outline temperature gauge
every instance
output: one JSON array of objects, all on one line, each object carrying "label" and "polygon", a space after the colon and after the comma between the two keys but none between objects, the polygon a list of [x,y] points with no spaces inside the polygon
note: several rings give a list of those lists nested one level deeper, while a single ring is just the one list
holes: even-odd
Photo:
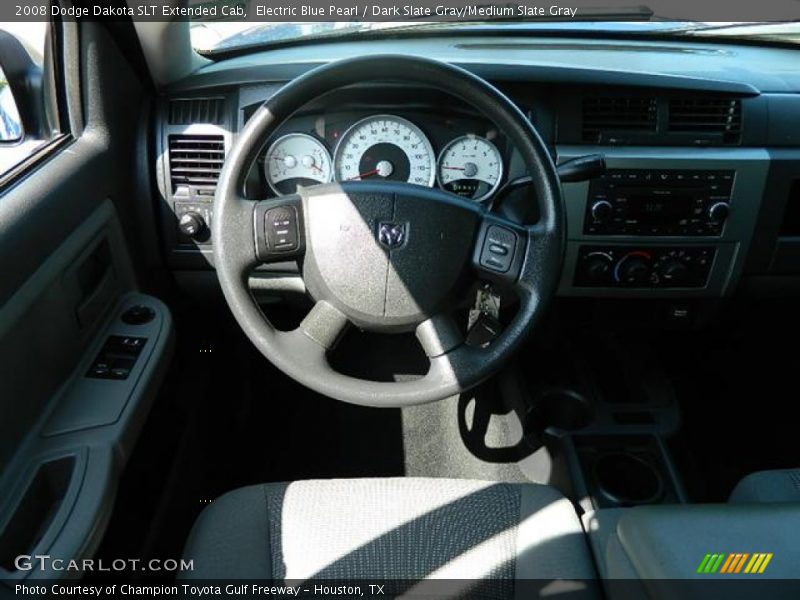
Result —
[{"label": "temperature gauge", "polygon": [[317,139],[311,135],[300,133],[292,133],[281,137],[272,144],[266,153],[264,170],[267,181],[271,189],[278,195],[282,195],[295,193],[298,186],[310,186],[330,182],[332,177],[331,157],[324,145]]},{"label": "temperature gauge", "polygon": [[485,138],[472,135],[467,135],[452,140],[442,151],[438,159],[437,178],[440,187],[455,194],[478,201],[483,201],[492,195],[500,185],[503,173],[502,157],[494,144]]}]

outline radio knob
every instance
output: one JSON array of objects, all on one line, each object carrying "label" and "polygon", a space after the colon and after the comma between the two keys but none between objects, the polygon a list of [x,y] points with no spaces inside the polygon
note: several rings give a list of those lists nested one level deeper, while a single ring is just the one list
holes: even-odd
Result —
[{"label": "radio knob", "polygon": [[711,206],[708,210],[708,215],[711,220],[717,223],[721,223],[725,221],[729,215],[730,209],[729,204],[725,202],[717,202]]},{"label": "radio knob", "polygon": [[689,275],[689,270],[685,264],[681,260],[675,259],[668,259],[662,266],[660,270],[661,278],[665,283],[673,285],[678,285],[685,282]]},{"label": "radio knob", "polygon": [[178,227],[181,233],[186,236],[195,239],[199,238],[205,231],[207,226],[203,217],[199,213],[192,211],[182,214],[179,220]]},{"label": "radio knob", "polygon": [[649,279],[650,265],[650,256],[643,252],[635,252],[627,255],[620,260],[615,270],[615,277],[618,282],[628,285],[638,285],[646,283]]},{"label": "radio knob", "polygon": [[611,203],[605,200],[600,200],[593,203],[590,210],[593,219],[597,222],[601,222],[605,221],[611,217],[613,213],[613,207]]}]

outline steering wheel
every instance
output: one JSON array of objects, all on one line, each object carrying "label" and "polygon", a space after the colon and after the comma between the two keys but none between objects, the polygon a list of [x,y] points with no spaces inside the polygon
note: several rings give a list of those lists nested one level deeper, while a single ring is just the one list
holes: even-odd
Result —
[{"label": "steering wheel", "polygon": [[[394,55],[376,55],[338,61],[317,68],[285,85],[251,116],[226,159],[215,196],[212,232],[215,266],[224,296],[241,328],[261,353],[288,376],[325,396],[360,405],[398,407],[440,400],[470,389],[494,373],[517,348],[542,314],[544,302],[554,294],[561,271],[564,249],[564,219],[556,168],[533,125],[508,98],[487,82],[461,68],[425,58]],[[342,86],[388,80],[430,85],[465,101],[489,118],[515,144],[532,179],[541,217],[537,223],[527,227],[490,212],[484,206],[444,191],[398,182],[337,182],[299,189],[296,194],[258,202],[242,197],[246,175],[265,142],[285,120],[306,103]],[[380,382],[355,378],[335,371],[326,357],[349,324],[374,332],[393,333],[414,331],[431,364],[426,375],[412,381]],[[316,303],[296,330],[278,331],[262,314],[248,287],[248,274],[260,263],[297,259],[307,291]],[[467,345],[450,312],[456,297],[478,278],[515,291],[520,305],[510,324],[487,348]]]}]

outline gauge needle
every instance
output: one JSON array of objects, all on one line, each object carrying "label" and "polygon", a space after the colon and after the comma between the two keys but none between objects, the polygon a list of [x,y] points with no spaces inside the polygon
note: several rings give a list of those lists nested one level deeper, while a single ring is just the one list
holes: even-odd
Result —
[{"label": "gauge needle", "polygon": [[380,169],[376,168],[371,170],[353,177],[349,178],[348,180],[362,179],[379,173],[379,170]]},{"label": "gauge needle", "polygon": [[463,167],[459,167],[443,166],[442,169],[455,170],[463,171],[466,169]]}]

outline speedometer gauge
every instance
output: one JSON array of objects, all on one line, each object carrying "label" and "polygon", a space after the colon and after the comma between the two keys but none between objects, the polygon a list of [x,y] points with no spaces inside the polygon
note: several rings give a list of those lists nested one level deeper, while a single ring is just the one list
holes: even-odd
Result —
[{"label": "speedometer gauge", "polygon": [[274,142],[267,151],[265,159],[265,175],[270,188],[278,195],[291,194],[295,193],[298,186],[310,186],[331,181],[332,176],[331,159],[327,150],[323,144],[313,136],[302,133],[292,133],[281,137]]},{"label": "speedometer gauge", "polygon": [[337,181],[391,180],[431,187],[435,180],[435,156],[430,142],[418,127],[406,119],[390,115],[378,115],[363,119],[354,124],[341,138],[334,153],[334,176]]},{"label": "speedometer gauge", "polygon": [[500,184],[503,172],[502,158],[496,146],[488,140],[479,136],[467,135],[452,140],[442,151],[438,161],[437,176],[440,187],[455,194],[478,201],[483,201],[496,191]]}]

